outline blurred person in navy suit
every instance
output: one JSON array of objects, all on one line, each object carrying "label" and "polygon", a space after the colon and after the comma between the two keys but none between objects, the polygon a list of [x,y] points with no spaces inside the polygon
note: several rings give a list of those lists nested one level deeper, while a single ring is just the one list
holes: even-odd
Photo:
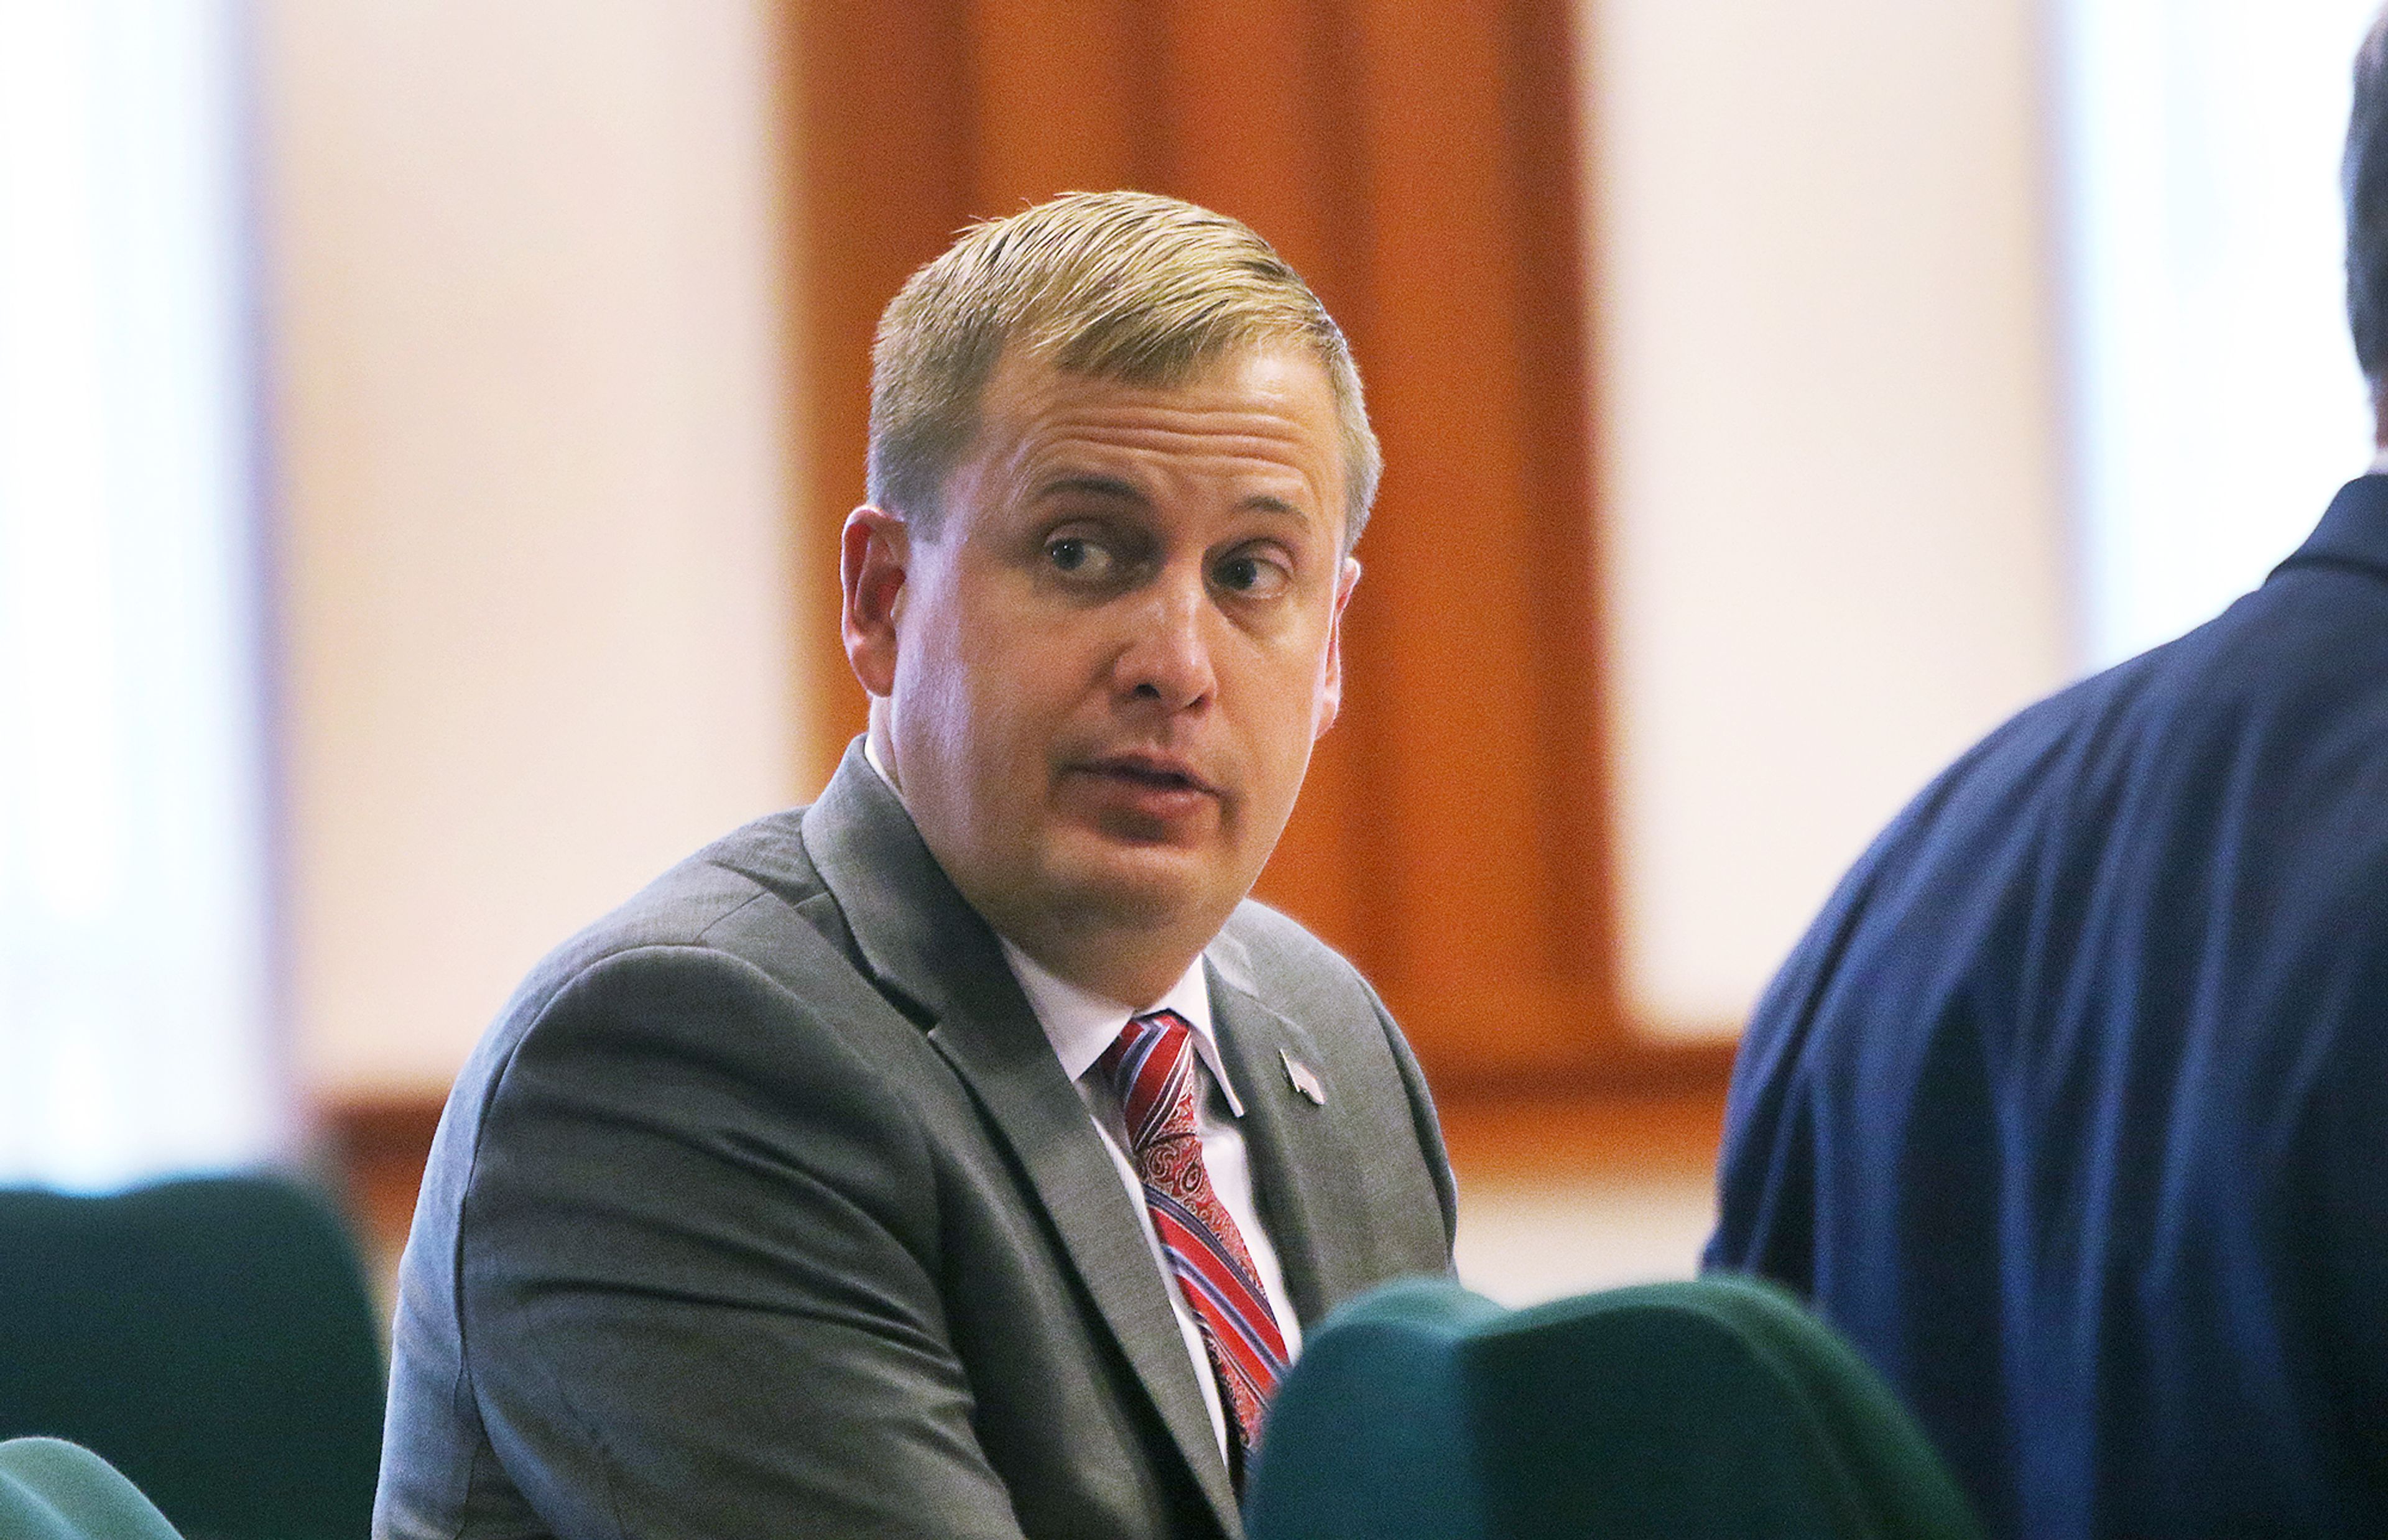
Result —
[{"label": "blurred person in navy suit", "polygon": [[[2388,473],[2386,448],[2267,582],[2202,628],[2031,706],[1963,756],[1903,812],[1849,873],[1759,1005],[1735,1068],[1721,1168],[1721,1219],[1707,1264],[1773,1277],[1805,1294],[1891,1378],[1954,1464],[1995,1534],[2041,1537],[2388,1534]],[[2382,21],[2360,50],[2344,165],[2349,320],[2388,446],[2388,33]]]}]

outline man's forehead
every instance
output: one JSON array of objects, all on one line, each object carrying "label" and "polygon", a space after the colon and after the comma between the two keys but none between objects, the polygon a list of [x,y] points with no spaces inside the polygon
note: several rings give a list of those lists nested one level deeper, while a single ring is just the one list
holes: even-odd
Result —
[{"label": "man's forehead", "polygon": [[1334,390],[1328,370],[1312,350],[1287,339],[1262,336],[1238,342],[1200,355],[1183,367],[1148,372],[1090,370],[1068,366],[1048,347],[1008,347],[996,359],[980,394],[982,407],[1053,395],[1125,400],[1164,400],[1201,392],[1237,375],[1250,378],[1256,364],[1289,383],[1298,380],[1304,394],[1315,385],[1320,399],[1332,406]]},{"label": "man's forehead", "polygon": [[[1026,490],[1032,501],[1081,501],[1097,506],[1111,502],[1124,509],[1142,509],[1153,500],[1146,484],[1132,477],[1083,471],[1065,464],[1034,480]],[[1237,511],[1279,520],[1292,525],[1324,525],[1338,510],[1331,487],[1319,487],[1306,493],[1289,486],[1282,496],[1263,485],[1243,489],[1232,503]],[[1296,478],[1289,470],[1286,478],[1289,483]]]},{"label": "man's forehead", "polygon": [[[977,526],[975,513],[1003,503],[1020,506],[1050,495],[1115,496],[1125,503],[1147,496],[1145,479],[1117,473],[1135,458],[1122,444],[1137,435],[1111,433],[1139,421],[1165,440],[1164,424],[1181,410],[1207,419],[1216,433],[1188,433],[1187,461],[1219,455],[1239,429],[1251,429],[1254,482],[1283,481],[1246,489],[1256,511],[1279,511],[1343,542],[1348,471],[1333,376],[1313,349],[1293,339],[1264,337],[1237,344],[1204,359],[1180,377],[1153,381],[1062,366],[1048,348],[1008,347],[997,358],[978,392],[971,432],[946,479],[934,539],[950,525]],[[1148,462],[1166,465],[1176,458],[1162,453]]]},{"label": "man's forehead", "polygon": [[1325,476],[1340,472],[1340,439],[1330,381],[1317,361],[1294,349],[1257,346],[1215,360],[1182,379],[1155,383],[1086,373],[1034,359],[998,369],[982,398],[976,449],[1019,449],[1120,438],[1164,453],[1180,448],[1194,454],[1225,454],[1239,448]]}]

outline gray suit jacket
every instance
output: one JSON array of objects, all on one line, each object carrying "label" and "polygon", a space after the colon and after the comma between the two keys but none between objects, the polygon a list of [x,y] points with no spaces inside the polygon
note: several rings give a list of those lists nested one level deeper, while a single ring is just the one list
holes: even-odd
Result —
[{"label": "gray suit jacket", "polygon": [[[1237,1536],[1241,1526],[1198,1382],[1127,1193],[986,927],[944,877],[893,794],[855,751],[814,807],[757,821],[694,856],[541,964],[495,1024],[462,1074],[441,1121],[403,1264],[376,1535],[393,1536]],[[1222,1053],[1240,1097],[1257,1200],[1305,1327],[1345,1296],[1392,1276],[1448,1269],[1454,1199],[1435,1117],[1413,1058],[1375,995],[1349,966],[1282,915],[1248,902],[1205,954]],[[1295,1093],[1281,1053],[1315,1072],[1325,1105]]]}]

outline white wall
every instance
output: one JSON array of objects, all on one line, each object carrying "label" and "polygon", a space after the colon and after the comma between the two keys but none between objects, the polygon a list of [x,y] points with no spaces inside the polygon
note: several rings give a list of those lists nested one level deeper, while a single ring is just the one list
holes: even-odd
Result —
[{"label": "white wall", "polygon": [[2201,624],[2254,586],[2304,540],[2336,488],[2371,461],[2372,416],[2347,329],[2339,164],[2352,100],[2350,63],[2379,9],[2378,0],[2215,0],[2186,6],[2157,0],[2069,0],[2051,7],[2058,115],[2069,145],[2063,188],[2066,220],[2083,600],[2079,628],[2089,659],[2112,663]]},{"label": "white wall", "polygon": [[1734,1025],[1848,863],[1930,773],[2005,713],[2057,682],[2065,669],[2052,309],[2047,282],[2035,11],[2030,0],[1827,0],[1794,6],[1772,0],[1584,0],[1599,381],[1629,986],[1641,1016],[1670,1031]]},{"label": "white wall", "polygon": [[294,1126],[273,1010],[260,704],[252,448],[257,428],[246,251],[243,51],[234,0],[187,0],[167,6],[0,4],[0,1180],[103,1188],[180,1170],[245,1165],[283,1149]]},{"label": "white wall", "polygon": [[286,675],[282,683],[294,999],[302,1079],[331,1096],[439,1090],[518,978],[544,951],[718,831],[793,799],[793,745],[806,719],[790,658],[786,381],[780,344],[776,153],[765,0],[523,0],[367,6],[264,0],[259,8]]}]

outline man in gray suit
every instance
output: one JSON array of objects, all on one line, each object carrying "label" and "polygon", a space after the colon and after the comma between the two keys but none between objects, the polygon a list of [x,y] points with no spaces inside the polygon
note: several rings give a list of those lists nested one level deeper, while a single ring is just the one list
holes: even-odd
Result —
[{"label": "man in gray suit", "polygon": [[1454,1198],[1431,1105],[1408,1049],[1365,982],[1295,924],[1246,900],[1340,697],[1338,627],[1379,462],[1342,335],[1302,281],[1245,227],[1172,199],[1077,194],[974,230],[906,284],[882,322],[873,384],[870,498],[843,533],[844,636],[871,720],[817,804],[753,824],[694,856],[542,964],[460,1076],[434,1148],[402,1272],[377,1534],[389,1536],[1236,1536],[1236,1490],[1274,1380],[1327,1307],[1388,1277],[1449,1269]]}]

